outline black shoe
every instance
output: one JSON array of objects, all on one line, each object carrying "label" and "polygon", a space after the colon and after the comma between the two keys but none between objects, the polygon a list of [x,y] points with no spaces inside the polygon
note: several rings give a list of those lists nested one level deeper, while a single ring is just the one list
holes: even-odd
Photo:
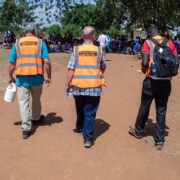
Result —
[{"label": "black shoe", "polygon": [[39,120],[36,120],[32,121],[34,125],[39,125],[44,119],[45,118],[44,115],[41,115]]},{"label": "black shoe", "polygon": [[30,131],[22,131],[23,140],[24,139],[28,139],[28,138],[30,135]]},{"label": "black shoe", "polygon": [[84,142],[85,149],[86,148],[90,148],[94,145],[94,141],[92,140],[88,140]]},{"label": "black shoe", "polygon": [[81,135],[83,134],[82,131],[78,131],[77,129],[73,129],[73,132],[78,134]]}]

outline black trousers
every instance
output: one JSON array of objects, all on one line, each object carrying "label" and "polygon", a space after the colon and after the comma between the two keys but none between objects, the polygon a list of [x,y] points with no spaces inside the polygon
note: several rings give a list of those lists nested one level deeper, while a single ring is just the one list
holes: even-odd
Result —
[{"label": "black trousers", "polygon": [[158,142],[164,142],[165,138],[164,132],[165,130],[165,121],[167,106],[168,99],[170,95],[171,91],[171,84],[170,80],[154,80],[150,78],[146,78],[143,83],[141,102],[141,103],[136,121],[135,128],[135,129],[138,133],[142,133],[148,118],[149,113],[151,104],[153,99],[155,99],[156,111],[156,134],[155,141]]}]

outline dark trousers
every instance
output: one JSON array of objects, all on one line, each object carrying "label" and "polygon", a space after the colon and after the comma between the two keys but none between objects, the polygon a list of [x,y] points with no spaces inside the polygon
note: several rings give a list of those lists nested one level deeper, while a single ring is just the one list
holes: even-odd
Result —
[{"label": "dark trousers", "polygon": [[100,96],[94,97],[96,96],[74,96],[75,100],[76,109],[77,117],[76,128],[78,132],[83,132],[84,141],[91,140],[95,139],[94,138],[93,133],[94,127],[94,123],[96,115],[96,113],[98,109],[100,100]]},{"label": "dark trousers", "polygon": [[141,102],[138,115],[136,120],[135,129],[138,133],[142,133],[148,118],[149,113],[151,104],[153,99],[155,99],[156,111],[156,134],[155,141],[158,142],[164,142],[165,138],[164,132],[165,130],[165,120],[167,107],[168,97],[170,96],[171,90],[171,84],[170,80],[154,80],[150,78],[146,78],[143,83],[142,93]]}]

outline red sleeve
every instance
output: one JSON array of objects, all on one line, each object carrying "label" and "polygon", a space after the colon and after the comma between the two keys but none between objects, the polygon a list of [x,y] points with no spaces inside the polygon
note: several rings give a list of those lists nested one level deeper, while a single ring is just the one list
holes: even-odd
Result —
[{"label": "red sleeve", "polygon": [[142,53],[146,53],[150,54],[150,48],[146,40],[143,45],[143,48]]},{"label": "red sleeve", "polygon": [[177,51],[173,42],[172,41],[168,41],[169,46],[172,50],[175,55],[177,55]]}]

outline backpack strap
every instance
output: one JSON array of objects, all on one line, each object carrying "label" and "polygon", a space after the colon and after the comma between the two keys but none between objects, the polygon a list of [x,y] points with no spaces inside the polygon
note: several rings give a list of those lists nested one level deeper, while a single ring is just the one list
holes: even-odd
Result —
[{"label": "backpack strap", "polygon": [[152,38],[150,39],[155,45],[160,46],[160,43],[155,39]]},{"label": "backpack strap", "polygon": [[160,44],[164,45],[168,45],[169,47],[168,43],[168,39],[164,38],[162,43]]},{"label": "backpack strap", "polygon": [[162,46],[166,46],[167,45],[168,47],[168,39],[164,38],[162,43],[160,43],[155,39],[151,38],[150,40],[156,45],[162,47]]}]

